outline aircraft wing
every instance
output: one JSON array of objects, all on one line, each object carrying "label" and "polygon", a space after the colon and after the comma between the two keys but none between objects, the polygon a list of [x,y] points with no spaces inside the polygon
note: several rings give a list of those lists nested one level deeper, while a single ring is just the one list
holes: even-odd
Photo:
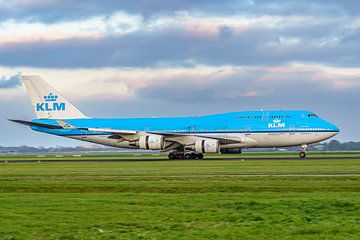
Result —
[{"label": "aircraft wing", "polygon": [[196,139],[206,138],[219,140],[220,144],[228,144],[237,143],[252,144],[257,142],[251,138],[244,136],[240,136],[214,135],[203,135],[199,134],[181,133],[177,133],[161,131],[160,132],[156,131],[141,131],[125,130],[115,129],[93,128],[78,128],[84,130],[95,132],[108,133],[112,135],[108,138],[122,138],[126,140],[132,140],[137,139],[139,135],[143,134],[147,134],[162,135],[167,141],[176,142],[182,144],[184,141],[187,142],[185,138]]},{"label": "aircraft wing", "polygon": [[251,138],[243,136],[241,137],[234,136],[218,135],[209,135],[193,134],[180,133],[155,132],[149,132],[147,133],[162,135],[166,138],[174,138],[185,137],[206,138],[219,140],[219,142],[224,144],[239,143],[255,143],[256,141]]},{"label": "aircraft wing", "polygon": [[256,143],[256,141],[249,137],[243,136],[230,136],[220,135],[217,135],[213,136],[206,136],[206,138],[216,139],[220,141],[219,142],[223,144],[240,143]]},{"label": "aircraft wing", "polygon": [[244,136],[238,137],[234,136],[218,135],[207,135],[203,136],[203,135],[180,133],[165,132],[161,131],[162,132],[146,131],[142,131],[120,130],[112,129],[90,128],[86,128],[88,129],[83,129],[85,130],[97,132],[103,132],[110,133],[113,135],[109,137],[115,137],[116,135],[125,139],[133,138],[134,137],[130,135],[135,135],[137,136],[142,133],[144,134],[148,133],[149,134],[161,135],[165,137],[165,139],[170,140],[168,141],[178,142],[178,139],[182,139],[187,137],[190,138],[207,138],[219,140],[219,142],[223,144],[240,143],[256,143],[256,141],[251,138]]},{"label": "aircraft wing", "polygon": [[187,133],[177,133],[161,131],[146,131],[124,130],[120,129],[102,128],[78,128],[69,124],[62,120],[57,120],[58,123],[65,128],[70,128],[89,131],[93,132],[106,133],[112,134],[109,138],[122,138],[128,140],[133,140],[142,134],[150,134],[161,135],[165,137],[168,141],[177,142],[183,142],[179,139],[190,138],[207,138],[219,140],[219,142],[223,144],[240,143],[253,143],[256,141],[248,137],[242,137],[215,135],[207,135],[205,136]]},{"label": "aircraft wing", "polygon": [[105,128],[79,128],[77,129],[84,130],[95,132],[110,133],[116,135],[114,134],[123,135],[128,135],[135,134],[139,133],[139,131],[127,130],[109,129]]},{"label": "aircraft wing", "polygon": [[18,123],[29,126],[35,126],[47,128],[52,129],[73,129],[89,131],[93,132],[106,133],[110,134],[109,138],[122,138],[126,140],[134,140],[143,134],[150,134],[161,135],[165,137],[165,139],[171,142],[175,142],[181,144],[188,139],[207,138],[219,140],[219,142],[223,144],[240,143],[255,143],[256,141],[251,138],[244,136],[239,136],[215,135],[206,134],[208,135],[203,135],[187,133],[178,133],[158,131],[146,131],[124,130],[120,129],[100,128],[89,128],[77,127],[70,124],[62,120],[57,120],[58,125],[40,123],[28,121],[21,120],[17,120],[9,119],[10,121]]},{"label": "aircraft wing", "polygon": [[[253,143],[256,141],[252,139],[247,137],[222,136],[220,135],[214,136],[203,136],[194,134],[190,134],[166,132],[141,131],[120,130],[110,129],[93,128],[89,128],[87,129],[83,129],[85,130],[97,132],[105,132],[110,133],[114,135],[118,135],[126,139],[131,135],[137,135],[141,133],[147,134],[146,133],[150,134],[161,135],[165,137],[165,139],[174,141],[178,138],[190,137],[193,138],[206,138],[215,139],[221,141],[219,142],[224,144],[235,143]],[[123,136],[126,135],[128,136]]]}]

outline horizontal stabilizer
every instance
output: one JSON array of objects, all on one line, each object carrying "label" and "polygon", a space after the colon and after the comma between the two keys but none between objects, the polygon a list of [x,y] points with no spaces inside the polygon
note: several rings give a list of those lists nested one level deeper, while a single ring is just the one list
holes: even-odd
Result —
[{"label": "horizontal stabilizer", "polygon": [[63,129],[63,127],[56,125],[47,124],[34,122],[22,120],[7,119],[10,121],[24,125],[30,126],[34,126],[47,128],[52,129]]}]

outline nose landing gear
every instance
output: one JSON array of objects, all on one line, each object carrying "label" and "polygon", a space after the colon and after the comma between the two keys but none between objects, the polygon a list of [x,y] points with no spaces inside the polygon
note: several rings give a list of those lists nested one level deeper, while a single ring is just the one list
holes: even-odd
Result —
[{"label": "nose landing gear", "polygon": [[306,158],[306,150],[308,146],[309,145],[305,144],[301,146],[299,154],[299,157],[303,159]]},{"label": "nose landing gear", "polygon": [[299,155],[300,158],[306,158],[306,152],[300,152]]}]

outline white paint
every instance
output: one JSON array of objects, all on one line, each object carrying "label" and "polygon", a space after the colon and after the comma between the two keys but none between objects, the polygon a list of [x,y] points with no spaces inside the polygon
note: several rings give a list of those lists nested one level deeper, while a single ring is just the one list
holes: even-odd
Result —
[{"label": "white paint", "polygon": [[[304,144],[309,144],[322,141],[330,138],[336,135],[336,132],[298,132],[294,133],[281,133],[277,134],[271,133],[255,133],[245,134],[231,133],[223,134],[225,133],[213,134],[204,134],[192,135],[184,137],[184,136],[176,138],[176,141],[180,143],[185,145],[194,144],[197,138],[205,137],[203,138],[220,136],[222,137],[227,136],[230,138],[249,138],[253,139],[253,142],[243,142],[227,144],[222,143],[220,146],[222,148],[251,148],[258,147],[256,148],[269,147],[277,147],[296,146]],[[82,136],[75,136],[69,137],[74,139],[96,143],[111,146],[123,148],[139,148],[131,145],[130,146],[129,141],[118,142],[120,141],[116,139],[109,139],[107,135],[97,136],[86,135]],[[171,138],[172,141],[175,138]]]}]

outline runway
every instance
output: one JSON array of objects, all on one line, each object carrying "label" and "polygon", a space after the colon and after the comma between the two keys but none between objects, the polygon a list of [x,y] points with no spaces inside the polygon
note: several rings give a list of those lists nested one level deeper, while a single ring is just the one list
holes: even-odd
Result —
[{"label": "runway", "polygon": [[0,159],[0,163],[8,162],[9,163],[19,163],[44,162],[103,162],[158,162],[181,161],[264,161],[262,160],[269,161],[299,161],[322,160],[360,160],[360,156],[323,156],[319,157],[311,157],[303,159],[296,157],[283,157],[269,158],[271,157],[265,158],[250,158],[242,157],[244,158],[239,157],[233,158],[211,158],[199,160],[191,160],[181,159],[171,160],[164,158],[148,158],[150,159],[142,158],[116,158],[110,159],[112,158],[100,159],[61,159],[57,158],[51,159],[40,159],[42,158],[34,159]]}]

